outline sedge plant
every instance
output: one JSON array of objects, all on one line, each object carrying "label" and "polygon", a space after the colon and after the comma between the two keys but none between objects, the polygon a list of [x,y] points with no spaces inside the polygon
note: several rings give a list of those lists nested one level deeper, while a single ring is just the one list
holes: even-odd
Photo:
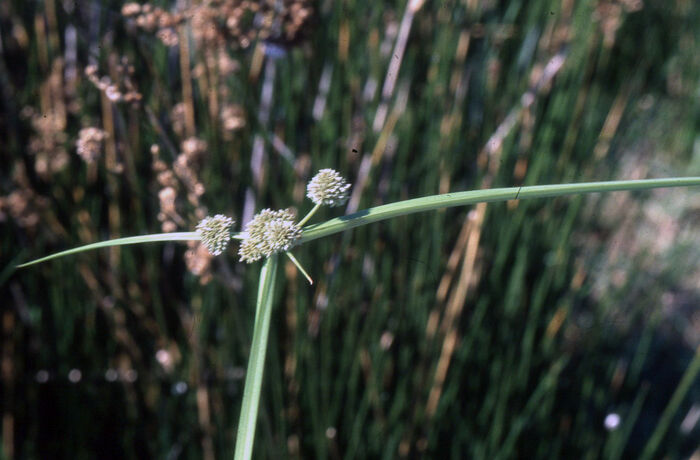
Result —
[{"label": "sedge plant", "polygon": [[235,222],[232,218],[219,214],[203,219],[193,232],[163,233],[115,239],[94,243],[60,252],[19,265],[24,267],[81,252],[104,247],[163,241],[199,240],[214,256],[223,254],[232,240],[240,240],[238,255],[242,262],[253,263],[263,260],[259,278],[252,343],[247,369],[235,448],[235,460],[251,459],[253,449],[258,411],[263,380],[264,366],[277,278],[278,258],[282,252],[294,263],[309,282],[313,283],[310,276],[291,252],[294,247],[360,226],[410,214],[478,203],[620,191],[629,191],[668,187],[700,186],[700,177],[685,177],[527,186],[456,192],[422,197],[374,207],[316,224],[306,225],[321,206],[340,206],[347,201],[351,185],[338,173],[331,169],[323,169],[307,184],[307,195],[315,205],[299,222],[291,209],[272,210],[264,208],[246,225],[242,232],[231,232]]}]

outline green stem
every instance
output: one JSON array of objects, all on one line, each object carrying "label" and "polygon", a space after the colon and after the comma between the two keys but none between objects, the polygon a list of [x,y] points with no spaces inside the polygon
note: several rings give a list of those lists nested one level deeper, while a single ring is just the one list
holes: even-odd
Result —
[{"label": "green stem", "polygon": [[700,177],[686,177],[680,178],[599,182],[547,185],[501,188],[450,193],[402,201],[367,209],[345,216],[329,220],[323,223],[311,225],[305,228],[298,244],[301,244],[360,226],[400,216],[421,212],[451,207],[469,205],[481,202],[493,202],[522,199],[552,197],[568,195],[629,190],[639,190],[666,187],[695,186],[700,185]]},{"label": "green stem", "polygon": [[251,458],[254,444],[255,431],[263,378],[265,357],[266,353],[277,273],[278,255],[273,255],[266,259],[260,273],[253,337],[246,375],[245,384],[235,448],[235,460],[247,460]]},{"label": "green stem", "polygon": [[304,224],[320,209],[321,205],[322,204],[316,204],[302,220],[297,224],[299,227],[303,227]]}]

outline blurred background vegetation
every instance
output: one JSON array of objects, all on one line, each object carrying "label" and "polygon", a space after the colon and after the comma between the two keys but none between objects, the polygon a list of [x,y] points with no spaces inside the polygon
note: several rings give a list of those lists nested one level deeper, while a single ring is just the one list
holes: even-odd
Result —
[{"label": "blurred background vegetation", "polygon": [[[366,2],[354,0],[181,0],[136,4],[90,0],[4,0],[0,7],[0,240],[2,458],[220,458],[232,455],[250,339],[259,266],[238,263],[234,248],[214,260],[196,244],[174,243],[124,247],[85,253],[15,272],[14,264],[72,246],[120,236],[191,230],[206,214],[223,213],[245,222],[261,207],[309,209],[304,184],[321,167],[339,169],[355,186],[346,209],[327,210],[319,219],[402,199],[451,191],[515,185],[700,174],[700,5],[692,0],[471,0]],[[256,444],[258,458],[638,458],[700,458],[700,383],[696,377],[700,363],[700,194],[692,189],[504,203],[404,217],[314,242],[294,250],[316,281],[312,287],[287,262],[274,316]]]}]

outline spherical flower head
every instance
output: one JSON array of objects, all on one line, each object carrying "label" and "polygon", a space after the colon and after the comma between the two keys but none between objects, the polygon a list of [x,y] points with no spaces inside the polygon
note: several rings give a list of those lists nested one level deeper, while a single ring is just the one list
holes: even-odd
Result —
[{"label": "spherical flower head", "polygon": [[321,169],[310,181],[307,186],[307,196],[316,204],[330,205],[332,207],[343,205],[349,197],[348,193],[351,186],[338,172],[332,169]]},{"label": "spherical flower head", "polygon": [[240,261],[251,263],[279,252],[285,252],[292,248],[301,236],[301,229],[294,221],[295,215],[289,210],[277,210],[263,209],[247,224],[243,235],[244,237],[239,249]]},{"label": "spherical flower head", "polygon": [[230,228],[234,225],[235,221],[231,218],[221,214],[218,214],[212,217],[208,216],[201,220],[196,227],[196,233],[199,234],[201,240],[211,254],[215,256],[220,255],[226,248],[231,238]]},{"label": "spherical flower head", "polygon": [[268,225],[265,231],[265,240],[268,246],[268,250],[270,254],[281,252],[286,252],[294,246],[296,242],[301,236],[301,228],[291,220],[279,219],[273,219]]}]

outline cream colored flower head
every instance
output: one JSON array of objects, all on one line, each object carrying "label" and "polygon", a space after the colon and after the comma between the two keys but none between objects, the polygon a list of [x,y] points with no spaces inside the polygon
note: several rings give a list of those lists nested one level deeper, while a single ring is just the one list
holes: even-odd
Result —
[{"label": "cream colored flower head", "polygon": [[293,247],[301,236],[301,228],[294,222],[295,216],[290,210],[279,210],[263,209],[247,224],[243,234],[244,238],[239,249],[240,261],[251,263],[279,252],[285,252]]},{"label": "cream colored flower head", "polygon": [[220,255],[226,248],[231,238],[230,228],[234,225],[235,221],[231,218],[221,214],[218,214],[212,217],[208,216],[201,220],[196,227],[196,233],[199,234],[201,240],[211,254],[215,256]]},{"label": "cream colored flower head", "polygon": [[336,171],[332,169],[321,169],[310,181],[307,186],[307,196],[316,204],[330,205],[332,207],[343,205],[349,197],[349,192],[351,185]]}]

